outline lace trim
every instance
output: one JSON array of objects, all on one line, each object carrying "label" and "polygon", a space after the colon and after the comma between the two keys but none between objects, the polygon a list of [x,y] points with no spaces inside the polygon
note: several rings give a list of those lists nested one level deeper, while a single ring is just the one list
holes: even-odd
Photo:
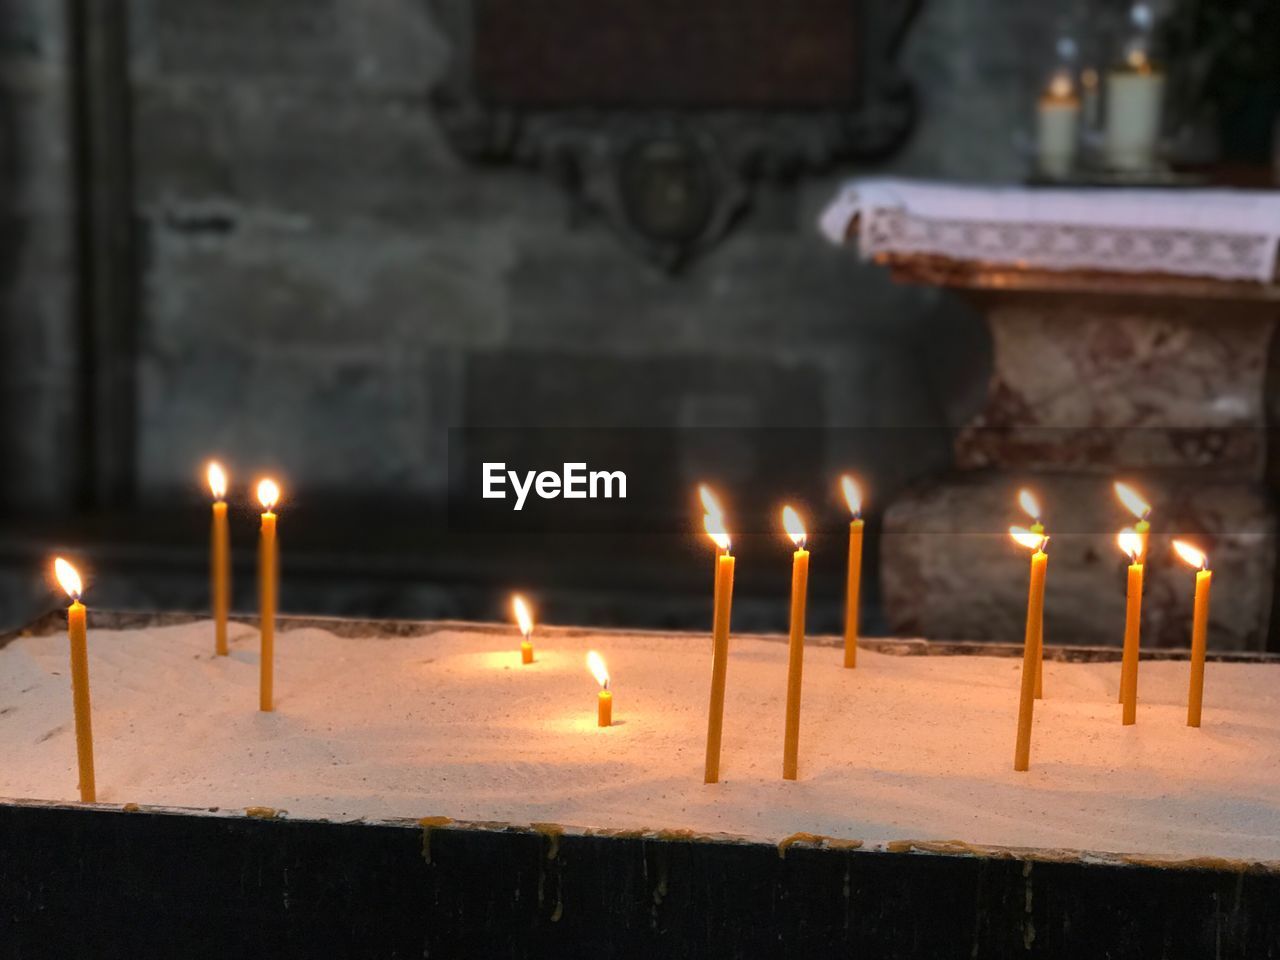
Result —
[{"label": "lace trim", "polygon": [[1268,283],[1274,275],[1277,239],[1273,236],[1215,231],[1043,223],[1018,223],[972,220],[924,219],[895,208],[862,210],[861,250],[865,257],[881,253],[913,253],[937,255],[959,260],[981,260],[1054,270],[1098,270],[1139,273],[1156,272]]}]

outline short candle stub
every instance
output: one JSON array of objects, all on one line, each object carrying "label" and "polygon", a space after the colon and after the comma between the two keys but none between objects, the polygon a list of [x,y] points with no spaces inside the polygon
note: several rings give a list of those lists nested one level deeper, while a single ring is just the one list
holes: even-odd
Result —
[{"label": "short candle stub", "polygon": [[527,665],[534,663],[534,653],[531,636],[534,625],[532,615],[527,603],[521,595],[517,594],[512,597],[512,610],[523,639],[521,645],[521,663]]},{"label": "short candle stub", "polygon": [[610,678],[603,659],[598,652],[592,650],[587,653],[587,667],[601,687],[598,699],[598,709],[597,714],[598,726],[603,727],[611,726],[612,710],[612,694],[609,688]]}]

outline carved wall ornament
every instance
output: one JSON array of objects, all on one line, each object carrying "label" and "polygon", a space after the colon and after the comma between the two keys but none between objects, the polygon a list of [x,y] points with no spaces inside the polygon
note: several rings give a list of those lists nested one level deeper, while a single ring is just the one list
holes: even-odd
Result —
[{"label": "carved wall ornament", "polygon": [[461,156],[475,163],[515,163],[539,169],[562,184],[575,210],[602,216],[632,250],[670,272],[718,243],[750,207],[753,186],[760,181],[786,182],[827,169],[839,161],[882,159],[899,147],[912,130],[917,110],[913,89],[895,63],[920,0],[791,0],[785,5],[751,0],[538,0],[430,0],[438,24],[452,44],[450,67],[431,95],[442,125]]}]

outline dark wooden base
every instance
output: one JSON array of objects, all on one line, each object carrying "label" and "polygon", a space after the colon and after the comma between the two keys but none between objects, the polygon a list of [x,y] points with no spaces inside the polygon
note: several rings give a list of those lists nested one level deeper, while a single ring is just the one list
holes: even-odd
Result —
[{"label": "dark wooden base", "polygon": [[210,813],[0,803],[0,958],[94,958],[371,957],[863,957],[1220,958],[1268,956],[1280,945],[1280,873],[1226,862],[1176,868],[1075,860],[1012,852],[1000,855],[860,851],[800,843],[789,848],[670,835],[604,836],[489,825],[422,826],[416,822],[330,823]]}]

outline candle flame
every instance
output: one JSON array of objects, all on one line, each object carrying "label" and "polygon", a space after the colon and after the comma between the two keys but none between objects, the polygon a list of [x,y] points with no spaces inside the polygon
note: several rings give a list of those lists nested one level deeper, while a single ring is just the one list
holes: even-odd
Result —
[{"label": "candle flame", "polygon": [[221,465],[216,461],[210,461],[207,470],[207,479],[214,500],[223,500],[226,494],[227,486],[227,476]]},{"label": "candle flame", "polygon": [[54,563],[55,575],[65,592],[75,601],[79,601],[82,591],[82,583],[80,575],[73,565],[61,557],[56,557]]},{"label": "candle flame", "polygon": [[1138,47],[1127,52],[1126,59],[1128,66],[1140,73],[1149,73],[1151,70],[1151,64],[1146,52]]},{"label": "candle flame", "polygon": [[593,650],[588,652],[586,660],[588,668],[602,688],[608,690],[610,679],[606,666],[600,654]]},{"label": "candle flame", "polygon": [[512,609],[521,633],[525,639],[529,638],[533,629],[533,619],[527,604],[521,595],[517,594],[512,597]]},{"label": "candle flame", "polygon": [[855,519],[861,517],[862,507],[862,491],[857,481],[851,475],[844,475],[841,479],[842,491],[848,506]]},{"label": "candle flame", "polygon": [[783,508],[782,517],[783,525],[788,535],[799,550],[804,549],[807,537],[806,531],[803,522],[795,509],[788,505]]},{"label": "candle flame", "polygon": [[1035,522],[1039,523],[1041,520],[1041,509],[1038,500],[1035,496],[1029,489],[1023,488],[1018,492],[1018,499],[1021,509]]},{"label": "candle flame", "polygon": [[1180,540],[1174,540],[1173,545],[1174,549],[1183,561],[1193,567],[1197,567],[1202,570],[1207,570],[1207,555],[1190,544]]},{"label": "candle flame", "polygon": [[1064,71],[1058,71],[1051,79],[1048,88],[1048,92],[1051,97],[1057,99],[1065,99],[1070,97],[1073,92],[1073,82],[1071,76]]},{"label": "candle flame", "polygon": [[724,528],[722,515],[709,513],[704,516],[704,529],[716,546],[727,553],[730,549],[730,538]]},{"label": "candle flame", "polygon": [[1127,509],[1139,520],[1146,520],[1151,510],[1151,506],[1134,488],[1125,483],[1115,482],[1113,486],[1116,494]]},{"label": "candle flame", "polygon": [[257,492],[258,498],[265,511],[271,511],[278,502],[280,495],[279,487],[272,479],[264,479],[257,485]]},{"label": "candle flame", "polygon": [[699,484],[699,495],[705,512],[710,516],[719,517],[723,517],[723,509],[718,499],[710,488],[705,484]]},{"label": "candle flame", "polygon": [[1142,552],[1142,538],[1133,528],[1125,528],[1117,534],[1117,542],[1120,549],[1129,556],[1131,562],[1137,563]]},{"label": "candle flame", "polygon": [[1043,534],[1033,532],[1025,528],[1017,526],[1011,526],[1008,531],[1012,539],[1021,546],[1026,548],[1041,551],[1046,546],[1049,538]]}]

